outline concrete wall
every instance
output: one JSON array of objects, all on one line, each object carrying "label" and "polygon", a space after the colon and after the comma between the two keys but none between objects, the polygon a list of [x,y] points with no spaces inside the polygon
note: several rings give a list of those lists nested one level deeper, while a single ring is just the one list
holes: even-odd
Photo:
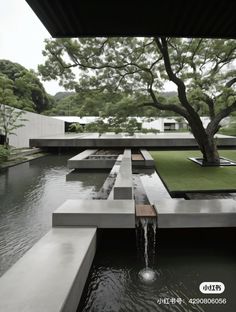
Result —
[{"label": "concrete wall", "polygon": [[19,148],[25,147],[29,147],[29,139],[32,138],[47,136],[64,134],[64,121],[58,120],[51,117],[29,112],[25,112],[25,114],[21,117],[28,120],[23,122],[26,125],[15,130],[16,135],[10,135],[9,139],[10,145]]}]

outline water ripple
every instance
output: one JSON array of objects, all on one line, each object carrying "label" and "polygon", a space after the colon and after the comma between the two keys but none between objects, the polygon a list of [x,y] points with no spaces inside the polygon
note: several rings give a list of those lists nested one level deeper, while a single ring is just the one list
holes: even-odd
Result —
[{"label": "water ripple", "polygon": [[66,175],[70,172],[66,167],[67,159],[71,157],[70,155],[63,156],[51,155],[10,168],[0,174],[0,276],[27,251],[36,242],[51,228],[51,215],[53,211],[67,199],[78,199],[91,198],[91,194],[101,187],[108,173],[100,172],[94,173],[82,172],[77,175],[77,181],[66,181]]}]

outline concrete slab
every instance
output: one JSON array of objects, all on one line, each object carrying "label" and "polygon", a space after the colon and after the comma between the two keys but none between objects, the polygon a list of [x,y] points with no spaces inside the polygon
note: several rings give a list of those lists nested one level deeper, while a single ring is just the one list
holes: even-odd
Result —
[{"label": "concrete slab", "polygon": [[95,226],[99,228],[135,228],[135,204],[134,200],[68,200],[53,213],[53,226]]},{"label": "concrete slab", "polygon": [[71,162],[80,160],[84,159],[97,152],[97,149],[86,149],[86,150],[76,155],[68,160],[68,161],[72,161]]},{"label": "concrete slab", "polygon": [[118,156],[119,155],[92,155],[98,150],[96,149],[88,149],[73,157],[68,160],[67,165],[69,169],[111,169],[114,165]]},{"label": "concrete slab", "polygon": [[108,199],[113,200],[113,188],[115,181],[115,180],[120,169],[120,165],[123,157],[123,155],[119,155],[107,178],[103,185],[98,193],[97,198],[100,199]]},{"label": "concrete slab", "polygon": [[123,156],[122,161],[120,165],[120,169],[117,175],[117,176],[113,189],[113,196],[114,200],[123,199],[133,199],[133,190],[132,171],[131,150],[129,149],[125,149]]},{"label": "concrete slab", "polygon": [[171,197],[160,178],[154,169],[147,169],[140,171],[141,175],[140,178],[148,199],[151,204],[155,202],[156,203],[163,200],[164,199],[171,199]]},{"label": "concrete slab", "polygon": [[[110,134],[104,133],[100,137],[98,133],[84,133],[83,135],[75,134],[65,134],[65,135],[45,137],[30,139],[30,147],[81,147],[86,148],[121,147],[125,147],[129,148],[134,147],[155,148],[162,147],[166,148],[173,147],[196,147],[198,146],[195,139],[191,133],[169,133],[147,134],[137,133],[133,136],[129,136],[122,134]],[[228,136],[218,134],[214,137],[217,137],[217,142],[218,146],[223,147],[232,146],[236,146],[236,137]]]},{"label": "concrete slab", "polygon": [[154,167],[155,165],[155,163],[150,153],[145,149],[140,149],[140,151],[144,159],[145,165],[145,167]]},{"label": "concrete slab", "polygon": [[75,163],[69,163],[68,166],[69,169],[111,169],[114,165],[116,160],[114,159],[101,159],[97,160],[91,159],[84,159],[86,160],[81,160]]},{"label": "concrete slab", "polygon": [[231,199],[197,200],[167,199],[154,203],[158,216],[158,228],[185,228],[228,227],[236,227],[236,204],[235,200]]},{"label": "concrete slab", "polygon": [[86,169],[91,168],[88,165],[89,160],[86,160],[86,158],[93,154],[98,150],[96,149],[86,149],[86,150],[82,152],[71,158],[67,161],[67,165],[69,169],[75,169],[79,168],[82,169]]},{"label": "concrete slab", "polygon": [[54,228],[49,232],[37,243],[9,270],[0,278],[0,311],[5,312],[72,312],[76,311],[96,249],[96,228]]}]

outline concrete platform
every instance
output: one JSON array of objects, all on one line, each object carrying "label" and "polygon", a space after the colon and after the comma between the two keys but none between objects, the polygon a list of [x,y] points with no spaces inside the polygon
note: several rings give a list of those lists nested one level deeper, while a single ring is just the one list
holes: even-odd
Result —
[{"label": "concrete platform", "polygon": [[11,268],[0,278],[0,311],[5,312],[75,312],[77,308],[94,256],[96,248],[96,228],[54,228],[37,243]]},{"label": "concrete platform", "polygon": [[99,228],[135,228],[135,204],[134,200],[68,200],[57,209],[53,212],[52,221],[54,227],[59,226],[95,226]]},{"label": "concrete platform", "polygon": [[98,150],[96,149],[86,149],[86,150],[71,158],[67,161],[67,165],[69,169],[111,169],[114,165],[118,156],[119,155],[92,155]]},{"label": "concrete platform", "polygon": [[198,200],[194,200],[168,199],[154,203],[157,213],[158,217],[158,228],[203,228],[232,227],[236,227],[236,201],[232,199]]},{"label": "concrete platform", "polygon": [[[166,148],[173,147],[177,148],[182,147],[197,147],[196,141],[191,133],[169,133],[147,134],[136,133],[134,136],[128,136],[122,133],[120,134],[106,133],[101,135],[100,137],[98,133],[85,133],[81,134],[68,134],[57,136],[45,137],[30,139],[30,147],[79,147],[84,148],[125,147],[129,148],[133,147],[156,148],[154,147]],[[228,136],[218,134],[214,137],[217,137],[217,142],[219,147],[223,147],[236,146],[236,137]]]},{"label": "concrete platform", "polygon": [[141,182],[146,193],[146,195],[148,199],[151,204],[156,203],[163,200],[164,199],[171,199],[171,197],[160,178],[157,173],[154,169],[146,169],[139,172],[143,174],[140,177]]},{"label": "concrete platform", "polygon": [[86,158],[93,154],[98,150],[96,149],[86,149],[86,150],[78,154],[71,158],[67,161],[67,167],[70,169],[86,169],[90,168],[89,165],[89,160],[87,159]]},{"label": "concrete platform", "polygon": [[114,200],[127,199],[131,200],[132,198],[133,200],[133,188],[132,171],[131,150],[129,149],[125,149],[123,156],[122,161],[120,165],[120,169],[117,175],[117,176],[113,189],[113,196]]},{"label": "concrete platform", "polygon": [[99,191],[97,197],[99,199],[106,199],[113,200],[113,187],[118,173],[120,169],[120,165],[123,157],[124,156],[120,154],[117,159],[108,176],[103,185]]},{"label": "concrete platform", "polygon": [[140,149],[140,151],[144,159],[145,167],[151,167],[149,168],[155,167],[155,163],[150,153],[145,149]]}]

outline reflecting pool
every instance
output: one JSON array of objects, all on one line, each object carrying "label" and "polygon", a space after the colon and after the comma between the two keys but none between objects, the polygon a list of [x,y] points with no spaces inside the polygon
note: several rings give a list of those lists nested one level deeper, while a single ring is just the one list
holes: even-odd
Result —
[{"label": "reflecting pool", "polygon": [[[114,238],[110,232],[100,243],[106,242],[104,246],[100,245],[94,260],[80,304],[77,312],[168,312],[234,312],[236,307],[235,291],[236,287],[236,265],[235,230],[219,229],[208,229],[204,230],[198,229],[172,230],[157,230],[157,258],[152,268],[156,274],[156,279],[151,283],[145,283],[139,277],[139,273],[145,266],[145,260],[141,254],[135,250],[135,239],[129,231],[122,235],[118,233]],[[203,282],[223,282],[226,290],[221,294],[205,295],[200,292],[199,285]],[[211,303],[205,303],[212,299]]]},{"label": "reflecting pool", "polygon": [[52,212],[62,204],[66,199],[88,199],[95,195],[102,185],[108,174],[103,171],[94,172],[88,171],[83,171],[76,175],[76,179],[65,178],[69,171],[66,166],[67,160],[73,155],[50,155],[9,168],[0,172],[0,276],[27,251],[37,241],[51,228]]}]

